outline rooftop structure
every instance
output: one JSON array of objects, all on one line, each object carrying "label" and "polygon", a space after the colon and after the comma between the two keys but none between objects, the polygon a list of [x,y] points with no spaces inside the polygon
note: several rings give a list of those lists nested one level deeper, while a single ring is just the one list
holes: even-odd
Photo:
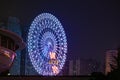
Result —
[{"label": "rooftop structure", "polygon": [[21,49],[25,48],[25,44],[22,39],[21,37],[20,37],[16,34],[8,30],[2,29],[0,29],[0,73],[10,69],[10,67],[11,67],[16,56],[16,55],[15,51],[18,50],[23,50]]}]

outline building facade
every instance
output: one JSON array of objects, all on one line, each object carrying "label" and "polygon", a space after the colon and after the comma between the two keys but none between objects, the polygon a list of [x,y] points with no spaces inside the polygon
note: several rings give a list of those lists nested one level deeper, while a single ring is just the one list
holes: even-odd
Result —
[{"label": "building facade", "polygon": [[[22,37],[22,33],[19,19],[15,17],[11,17],[11,16],[7,18],[9,19],[4,22],[0,22],[2,23],[0,27],[4,29],[6,29],[15,33],[21,37]],[[21,60],[21,51],[16,51],[16,55],[17,57],[15,59],[14,63],[11,68],[10,70],[10,74],[13,75],[20,75],[20,68],[21,64],[20,66]]]},{"label": "building facade", "polygon": [[20,37],[16,34],[8,30],[2,29],[0,27],[0,75],[3,75],[3,73],[10,70],[10,69],[13,65],[15,61],[15,59],[17,56],[15,52],[15,51],[19,49],[23,49],[25,47],[25,43],[23,41],[21,37]]},{"label": "building facade", "polygon": [[117,55],[118,51],[116,50],[108,50],[107,52],[106,50],[105,63],[105,74],[109,73],[110,71],[111,73],[112,68],[111,70],[111,65],[116,65],[115,60],[116,59],[113,57],[117,57]]},{"label": "building facade", "polygon": [[69,64],[68,67],[68,75],[73,76],[73,75],[77,76],[82,75],[91,75],[91,73],[96,72],[100,72],[100,65],[101,67],[100,62],[97,61],[92,59],[79,59],[77,60],[69,60],[68,63]]},{"label": "building facade", "polygon": [[[20,74],[23,75],[38,75],[38,74],[34,68],[30,60],[28,52],[27,47],[22,51],[21,55],[22,53],[21,58],[21,66],[22,64]],[[23,34],[22,35],[23,40],[27,43],[27,38],[29,27],[30,26],[24,26],[22,29],[22,33],[25,33]]]}]

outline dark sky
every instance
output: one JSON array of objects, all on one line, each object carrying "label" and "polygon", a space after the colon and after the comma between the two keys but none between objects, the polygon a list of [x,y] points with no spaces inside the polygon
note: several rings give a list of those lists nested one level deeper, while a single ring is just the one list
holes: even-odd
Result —
[{"label": "dark sky", "polygon": [[86,58],[94,58],[99,60],[103,60],[103,57],[107,49],[112,49],[117,46],[120,42],[120,9],[119,2],[112,0],[114,1],[109,1],[107,2],[99,0],[100,1],[94,0],[96,1],[87,0],[89,1],[81,0],[47,0],[49,1],[43,0],[44,1],[38,0],[22,0],[24,1],[18,0],[14,0],[2,1],[0,0],[0,19],[7,19],[8,16],[14,16],[20,19],[21,25],[21,27],[30,26],[31,23],[35,17],[41,13],[46,12],[48,12],[56,16],[61,22],[65,30],[67,36],[68,44],[68,53],[69,59]]}]

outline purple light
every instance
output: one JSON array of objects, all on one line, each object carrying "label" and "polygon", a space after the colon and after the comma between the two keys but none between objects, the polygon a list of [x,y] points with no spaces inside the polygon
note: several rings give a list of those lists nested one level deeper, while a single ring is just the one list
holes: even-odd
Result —
[{"label": "purple light", "polygon": [[[35,18],[30,27],[28,35],[28,48],[29,56],[33,66],[37,72],[41,75],[55,75],[59,74],[59,73],[62,69],[62,68],[64,65],[66,59],[67,47],[67,41],[63,27],[58,19],[54,16],[48,13],[43,13],[39,15]],[[50,59],[52,58],[49,56],[54,56],[54,59]],[[51,55],[50,54],[50,53],[55,53]],[[50,64],[50,61],[54,61],[52,62]],[[56,63],[57,61],[57,65]]]}]

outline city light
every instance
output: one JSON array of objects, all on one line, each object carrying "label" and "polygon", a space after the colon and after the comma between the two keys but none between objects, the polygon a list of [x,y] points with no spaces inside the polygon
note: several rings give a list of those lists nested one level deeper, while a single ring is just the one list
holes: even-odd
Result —
[{"label": "city light", "polygon": [[39,15],[35,18],[30,27],[28,35],[28,48],[29,56],[33,66],[37,72],[41,75],[55,75],[59,74],[59,73],[62,69],[65,63],[67,50],[67,41],[64,29],[63,28],[63,27],[58,19],[54,16],[48,13],[43,13]]}]

